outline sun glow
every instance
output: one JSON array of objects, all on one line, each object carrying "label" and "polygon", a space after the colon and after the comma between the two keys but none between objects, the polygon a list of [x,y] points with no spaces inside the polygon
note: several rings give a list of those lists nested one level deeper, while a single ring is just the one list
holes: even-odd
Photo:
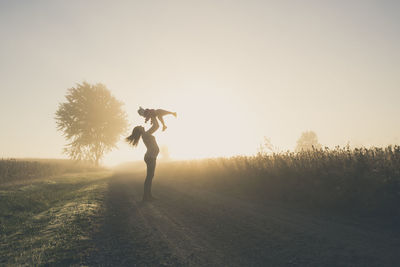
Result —
[{"label": "sun glow", "polygon": [[200,89],[187,91],[174,99],[170,99],[171,109],[178,111],[178,118],[176,119],[170,116],[164,118],[169,129],[164,132],[155,133],[159,144],[168,146],[172,158],[181,159],[188,159],[208,157],[229,156],[239,154],[249,154],[255,152],[256,146],[252,147],[252,136],[250,128],[242,125],[247,125],[246,120],[249,120],[250,114],[245,114],[243,106],[237,96],[232,92],[217,89],[213,90]]},{"label": "sun glow", "polygon": [[[175,160],[194,159],[214,157],[223,157],[237,155],[248,155],[256,153],[257,148],[263,136],[256,135],[262,132],[258,129],[259,125],[256,121],[256,115],[251,113],[251,107],[246,106],[241,96],[230,89],[221,89],[214,85],[193,86],[186,90],[171,89],[161,98],[154,99],[155,102],[146,102],[141,105],[146,108],[161,108],[177,112],[177,119],[169,115],[163,117],[168,128],[163,133],[160,129],[154,134],[160,147],[167,147],[171,159]],[[117,149],[106,155],[104,161],[108,166],[122,162],[142,159],[146,149],[142,142],[134,149],[121,140]],[[126,103],[131,122],[130,129],[137,125],[144,125],[147,130],[151,123],[144,124],[144,120],[135,112],[137,107],[131,108],[132,103]]]}]

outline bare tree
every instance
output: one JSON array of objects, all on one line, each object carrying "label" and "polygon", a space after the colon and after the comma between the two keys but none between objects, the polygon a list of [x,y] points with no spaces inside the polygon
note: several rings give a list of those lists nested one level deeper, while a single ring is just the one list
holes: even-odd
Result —
[{"label": "bare tree", "polygon": [[126,112],[122,109],[123,103],[117,100],[104,85],[99,83],[94,85],[85,82],[67,90],[66,103],[60,103],[55,117],[58,130],[63,132],[63,135],[69,142],[63,150],[70,158],[77,160],[88,160],[94,162],[97,166],[104,154],[114,148],[121,135],[127,128]]}]

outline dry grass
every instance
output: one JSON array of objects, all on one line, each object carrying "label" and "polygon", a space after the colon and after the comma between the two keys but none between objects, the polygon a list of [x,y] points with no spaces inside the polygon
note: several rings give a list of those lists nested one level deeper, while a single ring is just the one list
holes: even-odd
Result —
[{"label": "dry grass", "polygon": [[259,199],[270,199],[301,204],[311,207],[334,209],[343,212],[367,215],[400,216],[400,152],[400,146],[389,146],[384,148],[358,148],[354,149],[337,147],[333,150],[328,148],[297,153],[291,152],[272,154],[260,154],[250,157],[241,156],[226,158],[160,164],[157,172],[157,176],[164,179],[186,179],[191,183],[204,186],[210,186],[210,190],[229,191],[235,194],[244,194]]},{"label": "dry grass", "polygon": [[58,159],[0,159],[0,184],[8,183],[12,182],[30,180],[38,178],[48,177],[54,175],[59,175],[65,173],[72,173],[82,171],[90,171],[96,169],[87,163],[79,163],[74,161]]}]

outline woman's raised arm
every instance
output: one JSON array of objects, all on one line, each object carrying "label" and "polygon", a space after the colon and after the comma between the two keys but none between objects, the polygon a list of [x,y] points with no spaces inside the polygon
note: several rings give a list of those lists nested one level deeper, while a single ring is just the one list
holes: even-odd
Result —
[{"label": "woman's raised arm", "polygon": [[152,134],[159,128],[159,124],[156,117],[151,117],[151,119],[152,127],[148,130],[146,131],[147,133]]}]

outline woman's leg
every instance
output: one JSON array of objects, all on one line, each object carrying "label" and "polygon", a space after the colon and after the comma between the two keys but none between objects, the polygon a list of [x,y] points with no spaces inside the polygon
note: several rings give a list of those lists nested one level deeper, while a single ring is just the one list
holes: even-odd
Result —
[{"label": "woman's leg", "polygon": [[148,200],[152,198],[151,192],[152,180],[154,176],[156,164],[156,159],[150,158],[145,158],[145,160],[147,167],[147,173],[144,185],[144,191],[143,200]]}]

